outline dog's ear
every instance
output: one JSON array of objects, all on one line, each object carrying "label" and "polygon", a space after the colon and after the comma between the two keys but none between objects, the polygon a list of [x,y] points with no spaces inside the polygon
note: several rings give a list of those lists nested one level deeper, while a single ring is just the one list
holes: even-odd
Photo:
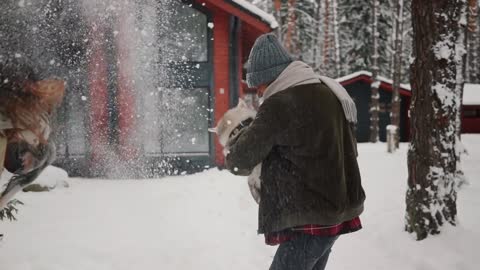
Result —
[{"label": "dog's ear", "polygon": [[239,97],[239,101],[237,107],[242,108],[249,108],[248,104],[246,103],[244,99],[240,98]]},{"label": "dog's ear", "polygon": [[213,127],[215,128],[208,128],[208,131],[214,133],[218,134],[216,133],[218,133],[217,127]]}]

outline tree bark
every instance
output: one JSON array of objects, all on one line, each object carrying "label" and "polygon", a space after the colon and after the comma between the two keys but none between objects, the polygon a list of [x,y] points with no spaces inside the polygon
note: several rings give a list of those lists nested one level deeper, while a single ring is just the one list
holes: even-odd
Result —
[{"label": "tree bark", "polygon": [[418,240],[422,240],[429,235],[440,233],[442,224],[449,223],[455,225],[457,212],[456,203],[457,194],[456,190],[457,182],[461,180],[462,176],[457,174],[460,170],[460,160],[458,148],[459,138],[456,131],[459,124],[461,100],[465,72],[466,16],[467,5],[466,0],[412,0],[412,18],[414,38],[414,61],[411,67],[412,102],[411,107],[412,139],[408,154],[408,187],[406,195],[406,231],[415,233]]},{"label": "tree bark", "polygon": [[277,36],[279,40],[283,40],[282,33],[282,24],[281,11],[282,1],[280,0],[274,0],[274,4],[275,16],[278,23],[279,24],[277,30]]},{"label": "tree bark", "polygon": [[295,12],[296,0],[288,0],[288,17],[287,30],[285,40],[285,46],[287,50],[292,54],[295,50],[295,45],[293,41],[293,36],[295,32],[296,20]]},{"label": "tree bark", "polygon": [[329,29],[330,19],[330,0],[325,0],[325,4],[324,25],[324,33],[323,54],[323,63],[325,70],[329,66],[330,56],[330,33]]},{"label": "tree bark", "polygon": [[468,0],[468,24],[467,43],[468,45],[466,77],[469,82],[474,83],[479,83],[478,78],[478,74],[480,71],[478,61],[479,40],[478,31],[478,4],[477,0]]},{"label": "tree bark", "polygon": [[319,71],[321,64],[319,60],[320,58],[319,52],[321,51],[320,48],[322,47],[321,38],[322,27],[321,20],[321,4],[322,0],[316,0],[316,7],[314,16],[315,22],[315,37],[313,47],[313,60],[314,64],[313,67],[315,71]]},{"label": "tree bark", "polygon": [[395,27],[395,43],[394,62],[393,69],[394,67],[393,78],[393,90],[391,104],[392,104],[390,117],[391,121],[391,125],[395,126],[394,135],[395,144],[395,148],[399,147],[400,136],[399,132],[400,122],[400,109],[401,101],[399,93],[399,89],[401,80],[402,62],[401,56],[402,54],[403,25],[403,0],[398,0],[396,4]]},{"label": "tree bark", "polygon": [[478,8],[478,4],[477,0],[468,0],[468,30],[471,32],[475,32],[475,31],[477,28],[477,22]]},{"label": "tree bark", "polygon": [[378,16],[379,0],[373,0],[372,11],[373,18],[372,29],[373,44],[372,67],[372,78],[371,91],[370,114],[370,142],[375,143],[378,141],[379,135],[379,93],[378,89],[380,85],[380,81],[378,79],[378,74],[379,70],[378,61],[379,56],[378,51],[378,41],[379,35],[377,27],[378,23]]},{"label": "tree bark", "polygon": [[333,39],[334,53],[335,51],[334,57],[335,71],[334,73],[336,77],[339,77],[341,73],[340,62],[340,48],[338,32],[338,4],[337,0],[332,0],[332,10],[333,30]]}]

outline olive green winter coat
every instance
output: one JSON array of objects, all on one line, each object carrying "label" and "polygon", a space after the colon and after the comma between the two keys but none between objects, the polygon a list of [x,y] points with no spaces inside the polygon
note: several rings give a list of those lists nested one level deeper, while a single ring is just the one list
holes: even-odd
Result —
[{"label": "olive green winter coat", "polygon": [[314,83],[295,86],[274,94],[265,100],[259,109],[256,117],[251,126],[247,128],[229,144],[229,153],[226,157],[226,167],[235,174],[248,175],[256,165],[262,162],[261,179],[261,200],[259,206],[259,233],[267,233],[307,224],[331,225],[340,223],[358,216],[362,213],[365,194],[361,184],[361,179],[357,161],[356,142],[351,125],[346,119],[341,104],[330,89],[324,83]]}]

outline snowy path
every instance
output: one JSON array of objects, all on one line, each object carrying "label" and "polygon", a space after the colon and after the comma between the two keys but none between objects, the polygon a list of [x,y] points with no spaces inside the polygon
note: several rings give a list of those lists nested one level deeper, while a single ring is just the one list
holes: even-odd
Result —
[{"label": "snowy path", "polygon": [[[195,269],[267,269],[276,248],[264,246],[262,237],[256,235],[256,206],[250,196],[244,179],[214,169],[200,174],[154,180],[133,180],[123,181],[70,179],[71,187],[40,194],[22,194],[19,198],[27,204],[21,207],[17,222],[0,224],[0,230],[7,235],[0,247],[0,270],[66,270]],[[471,183],[459,193],[459,225],[455,228],[447,227],[442,235],[418,243],[403,231],[404,197],[407,173],[406,168],[406,145],[402,145],[401,151],[393,155],[385,154],[385,144],[372,145],[360,144],[360,165],[367,195],[366,210],[362,217],[364,229],[357,233],[341,237],[334,247],[328,269],[431,270],[454,269],[477,270],[480,264],[477,247],[480,242],[480,216],[477,211],[480,206],[480,136],[464,136],[464,141],[470,153],[463,164]]]}]

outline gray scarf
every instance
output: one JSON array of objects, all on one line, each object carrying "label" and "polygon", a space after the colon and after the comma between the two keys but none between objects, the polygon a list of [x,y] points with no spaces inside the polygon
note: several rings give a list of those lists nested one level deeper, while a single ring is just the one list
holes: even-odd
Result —
[{"label": "gray scarf", "polygon": [[356,105],[343,86],[333,79],[325,76],[321,76],[315,73],[312,68],[305,63],[300,61],[294,61],[279,75],[277,79],[268,86],[263,96],[263,100],[265,100],[276,93],[280,92],[292,87],[306,84],[319,83],[323,83],[330,88],[342,105],[346,118],[350,123],[357,123],[357,114]]}]

